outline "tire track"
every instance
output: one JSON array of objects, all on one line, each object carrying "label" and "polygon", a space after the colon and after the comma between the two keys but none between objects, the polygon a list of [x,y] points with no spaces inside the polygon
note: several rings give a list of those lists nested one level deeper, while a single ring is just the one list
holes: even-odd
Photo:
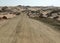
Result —
[{"label": "tire track", "polygon": [[0,28],[0,43],[12,43],[12,41],[15,35],[15,29],[19,20],[18,16],[17,18],[12,19],[8,21],[8,23],[4,26]]},{"label": "tire track", "polygon": [[21,15],[14,19],[9,20],[6,24],[7,25],[5,25],[1,27],[0,28],[0,43],[60,43],[60,33],[59,33],[55,31],[50,27],[45,24],[44,24],[41,22],[28,18],[28,16],[27,15],[22,13]]},{"label": "tire track", "polygon": [[[42,37],[42,39],[45,39],[45,40],[43,40],[43,43],[60,43],[59,39],[60,40],[60,37],[59,36],[60,36],[60,33],[58,33],[58,32],[53,30],[51,27],[48,27],[46,24],[43,24],[42,22],[39,22],[40,21],[32,20],[32,19],[30,19],[30,23],[32,27],[34,28],[35,31],[38,31],[36,32],[37,34],[41,34]],[[46,40],[46,42],[44,42]],[[33,24],[33,25],[32,25]],[[38,32],[38,33],[37,32]],[[46,39],[47,39],[47,40]]]}]

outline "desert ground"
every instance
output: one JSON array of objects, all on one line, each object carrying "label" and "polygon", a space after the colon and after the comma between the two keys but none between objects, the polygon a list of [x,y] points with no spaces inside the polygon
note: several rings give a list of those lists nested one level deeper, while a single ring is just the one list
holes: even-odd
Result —
[{"label": "desert ground", "polygon": [[8,20],[4,20],[2,21],[4,22],[0,21],[0,43],[60,43],[60,32],[58,32],[51,27],[46,24],[45,24],[42,22],[29,18],[26,13],[21,13],[20,15],[14,18]]}]

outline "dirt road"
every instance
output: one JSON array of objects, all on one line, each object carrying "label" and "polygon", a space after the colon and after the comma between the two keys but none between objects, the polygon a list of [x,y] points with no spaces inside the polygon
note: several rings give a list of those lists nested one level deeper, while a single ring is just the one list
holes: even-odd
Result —
[{"label": "dirt road", "polygon": [[5,23],[2,24],[4,25],[0,25],[0,43],[60,43],[60,33],[57,32],[50,27],[43,23],[29,18],[28,17],[26,14],[21,14],[21,15],[13,19],[9,20]]}]

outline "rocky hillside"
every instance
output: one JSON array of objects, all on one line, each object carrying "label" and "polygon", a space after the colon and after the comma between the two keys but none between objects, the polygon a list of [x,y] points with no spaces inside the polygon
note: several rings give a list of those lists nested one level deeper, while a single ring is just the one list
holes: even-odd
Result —
[{"label": "rocky hillside", "polygon": [[30,17],[34,17],[45,18],[49,18],[53,19],[60,20],[60,8],[58,7],[38,7],[40,8],[36,7],[37,8],[31,7],[33,8],[28,8],[28,16]]},{"label": "rocky hillside", "polygon": [[17,6],[8,6],[0,7],[0,15],[3,14],[1,15],[10,14],[18,15],[22,12],[28,13],[26,14],[30,17],[34,17],[45,18],[49,18],[53,19],[58,20],[60,21],[60,7],[49,6],[45,7],[39,6],[40,7],[36,6],[31,7],[33,6],[25,6],[19,5]]}]

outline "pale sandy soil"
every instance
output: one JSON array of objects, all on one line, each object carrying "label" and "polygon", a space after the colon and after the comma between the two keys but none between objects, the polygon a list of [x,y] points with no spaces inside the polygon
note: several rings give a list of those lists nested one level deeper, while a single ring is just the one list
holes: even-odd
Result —
[{"label": "pale sandy soil", "polygon": [[5,24],[1,26],[0,24],[0,43],[60,43],[60,33],[58,33],[58,32],[54,30],[50,27],[43,23],[36,20],[35,20],[28,18],[29,17],[25,14],[21,14],[21,15],[13,19],[7,21],[7,24],[6,22],[2,24]]}]

